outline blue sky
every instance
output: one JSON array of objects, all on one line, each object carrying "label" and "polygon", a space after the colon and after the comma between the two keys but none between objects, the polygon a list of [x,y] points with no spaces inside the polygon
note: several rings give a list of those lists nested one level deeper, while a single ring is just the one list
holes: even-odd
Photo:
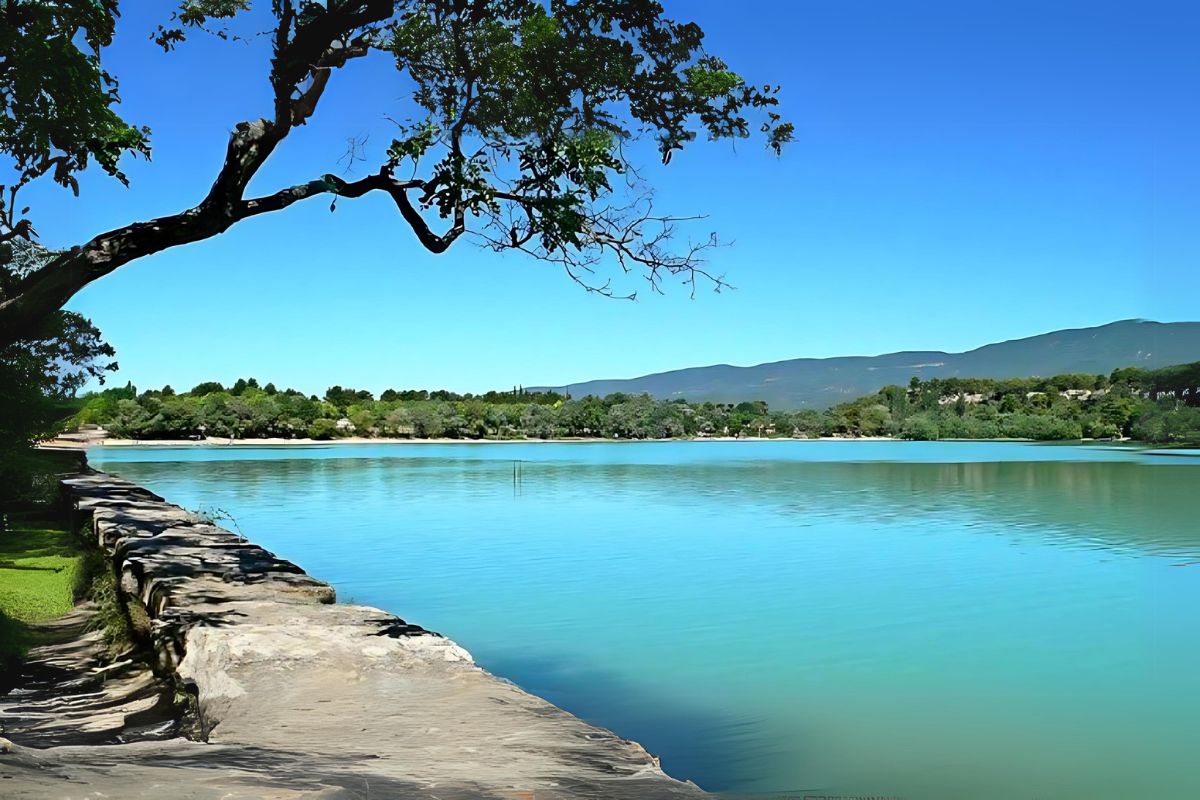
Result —
[{"label": "blue sky", "polygon": [[[180,387],[249,375],[314,392],[336,383],[373,389],[416,386],[464,391],[629,376],[687,366],[924,349],[963,350],[998,340],[1134,317],[1168,321],[1200,318],[1200,198],[1199,9],[1191,2],[755,1],[663,0],[673,17],[695,19],[708,33],[707,45],[752,82],[782,83],[786,115],[797,123],[797,141],[777,160],[754,142],[694,145],[665,168],[647,164],[662,209],[709,215],[692,233],[715,231],[732,243],[710,259],[738,290],[690,298],[682,286],[629,303],[588,296],[553,267],[516,256],[500,257],[463,241],[440,257],[422,251],[385,197],[342,201],[334,214],[321,199],[241,224],[220,237],[137,261],[83,291],[70,306],[93,317],[119,351],[119,381]],[[128,2],[107,67],[121,78],[125,118],[153,129],[154,161],[128,163],[129,190],[100,175],[86,176],[79,201],[49,185],[25,194],[46,245],[68,247],[108,228],[194,205],[213,180],[232,124],[270,112],[264,48],[197,38],[168,56],[147,40],[162,4]],[[391,140],[386,114],[401,108],[404,86],[386,59],[354,64],[335,78],[313,123],[292,135],[251,187],[262,192],[337,170],[347,137],[367,135],[372,146]]]}]

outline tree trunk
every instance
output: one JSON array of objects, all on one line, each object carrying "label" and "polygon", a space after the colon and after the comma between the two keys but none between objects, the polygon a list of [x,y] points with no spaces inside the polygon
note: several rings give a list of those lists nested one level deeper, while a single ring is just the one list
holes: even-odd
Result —
[{"label": "tree trunk", "polygon": [[181,213],[119,228],[100,235],[83,245],[66,251],[20,282],[10,298],[0,302],[0,349],[32,333],[48,315],[58,310],[75,294],[91,282],[138,258],[175,246],[205,239],[227,230],[237,219],[236,215],[223,213],[221,209],[201,206]]}]

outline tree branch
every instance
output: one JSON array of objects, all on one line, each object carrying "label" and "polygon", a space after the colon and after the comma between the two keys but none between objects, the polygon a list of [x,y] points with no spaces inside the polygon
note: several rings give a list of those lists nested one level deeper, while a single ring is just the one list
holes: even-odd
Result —
[{"label": "tree branch", "polygon": [[12,228],[6,231],[0,232],[0,243],[7,242],[19,238],[31,240],[36,234],[29,219],[19,219]]},{"label": "tree branch", "polygon": [[[664,17],[658,0],[575,0],[549,3],[470,0],[327,0],[271,0],[275,21],[270,76],[273,109],[263,118],[239,123],[231,134],[222,163],[207,194],[190,210],[102,234],[0,289],[0,346],[29,330],[88,283],[130,261],[167,248],[215,236],[241,220],[276,211],[316,195],[353,198],[377,191],[386,193],[425,249],[440,254],[467,231],[467,223],[494,250],[514,249],[561,265],[572,279],[598,294],[618,295],[609,282],[592,278],[602,263],[646,277],[655,292],[672,276],[696,289],[698,280],[719,289],[728,285],[704,266],[704,251],[716,245],[715,237],[680,244],[675,236],[678,218],[655,214],[648,197],[614,202],[613,178],[621,175],[632,192],[638,177],[623,148],[638,135],[654,135],[664,161],[703,133],[716,140],[749,136],[751,112],[766,117],[760,128],[776,153],[794,130],[774,112],[776,87],[751,85],[702,48],[703,32],[694,23],[680,24]],[[379,172],[352,182],[328,174],[260,197],[246,197],[248,186],[288,133],[313,117],[335,70],[373,50],[389,53],[412,86],[410,100],[424,111],[424,122],[400,125],[401,137],[392,141]],[[250,6],[248,0],[201,3],[183,0],[177,19],[184,27],[202,24],[207,16],[229,18]],[[183,39],[182,29],[161,29],[155,40],[168,49]],[[411,159],[413,180],[396,180],[395,172]],[[0,231],[14,231],[11,209]],[[432,174],[416,175],[433,161]],[[102,110],[116,100],[106,95]],[[136,149],[117,141],[118,150]],[[439,234],[430,224],[448,226]]]},{"label": "tree branch", "polygon": [[347,182],[333,175],[326,175],[317,180],[287,188],[263,197],[243,201],[238,210],[239,219],[280,210],[298,201],[320,194],[332,194],[337,197],[358,198],[372,191],[383,191],[389,195],[424,247],[434,253],[444,252],[465,230],[465,218],[461,209],[456,210],[453,223],[446,233],[440,235],[433,232],[407,195],[408,189],[425,189],[425,182],[418,180],[398,181],[386,170],[353,182]]},{"label": "tree branch", "polygon": [[434,253],[444,252],[466,229],[462,210],[457,211],[451,227],[443,235],[433,232],[407,195],[408,190],[425,188],[420,180],[398,181],[385,171],[349,183],[331,174],[261,197],[239,201],[227,207],[219,207],[206,202],[181,213],[119,228],[96,237],[81,247],[72,248],[18,282],[11,298],[0,301],[0,348],[32,330],[45,314],[60,307],[73,295],[89,283],[133,260],[176,246],[206,239],[222,233],[243,219],[282,210],[299,201],[321,195],[356,198],[373,191],[383,191],[390,196],[425,248]]}]

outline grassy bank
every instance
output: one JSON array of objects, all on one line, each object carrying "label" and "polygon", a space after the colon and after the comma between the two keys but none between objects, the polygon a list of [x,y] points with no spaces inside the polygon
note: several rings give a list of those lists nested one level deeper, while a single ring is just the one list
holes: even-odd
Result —
[{"label": "grassy bank", "polygon": [[51,620],[70,612],[76,601],[86,590],[90,575],[87,555],[79,538],[66,528],[57,517],[41,513],[27,512],[10,515],[8,528],[0,533],[0,674],[9,674],[31,645],[36,644],[36,638],[29,628],[30,624]]}]

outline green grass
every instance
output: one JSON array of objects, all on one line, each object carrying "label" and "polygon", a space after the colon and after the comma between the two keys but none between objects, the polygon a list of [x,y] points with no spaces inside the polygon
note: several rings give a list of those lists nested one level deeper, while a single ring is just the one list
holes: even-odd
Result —
[{"label": "green grass", "polygon": [[46,520],[19,520],[11,521],[11,528],[0,534],[0,611],[18,621],[33,623],[51,620],[70,612],[85,587],[85,555],[77,537],[56,523]]},{"label": "green grass", "polygon": [[51,620],[69,613],[86,587],[89,572],[81,540],[52,518],[12,514],[9,521],[9,529],[0,533],[0,670],[7,670],[36,640],[28,628],[29,624]]},{"label": "green grass", "polygon": [[89,624],[89,629],[102,631],[110,658],[114,658],[133,644],[134,634],[129,620],[144,622],[145,630],[149,630],[149,620],[140,604],[136,602],[123,601],[118,590],[115,575],[97,555],[89,566],[88,575],[94,575],[86,594],[96,604],[95,612]]}]

